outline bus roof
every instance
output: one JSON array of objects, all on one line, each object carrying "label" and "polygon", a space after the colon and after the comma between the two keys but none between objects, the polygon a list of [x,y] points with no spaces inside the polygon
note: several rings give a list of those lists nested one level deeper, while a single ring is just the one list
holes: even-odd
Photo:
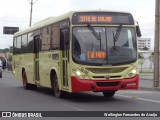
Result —
[{"label": "bus roof", "polygon": [[26,33],[28,33],[38,29],[52,24],[57,22],[62,21],[68,18],[73,17],[71,16],[75,13],[82,12],[111,12],[115,13],[113,12],[118,13],[126,13],[131,14],[129,12],[119,11],[112,11],[98,10],[82,10],[80,11],[71,11],[62,15],[55,17],[50,17],[38,22],[33,25],[33,26],[21,31],[14,34],[14,37],[25,34]]}]

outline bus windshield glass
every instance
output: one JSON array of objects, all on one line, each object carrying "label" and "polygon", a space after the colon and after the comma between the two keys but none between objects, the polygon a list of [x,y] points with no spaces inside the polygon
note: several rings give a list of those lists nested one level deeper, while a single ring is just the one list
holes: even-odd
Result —
[{"label": "bus windshield glass", "polygon": [[[101,65],[108,65],[121,64],[130,63],[136,60],[137,59],[137,55],[136,36],[134,28],[125,27],[121,26],[113,27],[93,27],[92,25],[92,29],[87,26],[85,27],[74,27],[73,30],[73,43],[72,47],[73,53],[73,60],[78,63],[88,64]],[[121,28],[120,29],[120,30],[117,29]]]}]

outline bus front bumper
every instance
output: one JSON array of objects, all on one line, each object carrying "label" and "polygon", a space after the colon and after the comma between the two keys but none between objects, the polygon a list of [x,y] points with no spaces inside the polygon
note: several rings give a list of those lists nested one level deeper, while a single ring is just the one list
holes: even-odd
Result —
[{"label": "bus front bumper", "polygon": [[124,79],[115,80],[111,79],[113,80],[82,80],[77,77],[73,76],[71,77],[72,91],[72,92],[89,91],[99,92],[108,91],[127,90],[125,89],[138,89],[139,83],[139,75],[134,76],[136,77]]}]

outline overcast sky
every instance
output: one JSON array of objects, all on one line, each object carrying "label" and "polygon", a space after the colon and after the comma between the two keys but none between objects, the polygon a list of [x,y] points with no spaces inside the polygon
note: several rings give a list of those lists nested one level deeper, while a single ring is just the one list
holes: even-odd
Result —
[{"label": "overcast sky", "polygon": [[[53,16],[57,16],[70,11],[75,10],[114,10],[127,11],[132,13],[135,20],[139,22],[141,29],[143,37],[144,38],[151,38],[152,42],[152,48],[153,50],[154,36],[154,31],[155,11],[155,0],[37,0],[39,1],[35,0],[33,1],[38,1],[34,4],[33,9],[33,24],[43,19]],[[30,9],[30,5],[28,1],[26,0],[0,0],[0,49],[7,48],[12,45],[12,41],[13,37],[12,35],[3,35],[3,26],[9,26],[18,27],[21,29],[27,28],[29,25]]]}]

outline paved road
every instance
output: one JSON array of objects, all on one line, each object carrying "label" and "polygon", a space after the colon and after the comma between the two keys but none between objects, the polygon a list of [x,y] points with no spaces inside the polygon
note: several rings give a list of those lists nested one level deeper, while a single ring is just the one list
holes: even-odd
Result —
[{"label": "paved road", "polygon": [[153,77],[153,73],[141,73],[140,76],[140,80],[139,85],[140,83],[140,88],[154,90],[159,90],[160,92],[160,88],[158,87],[153,87],[153,81],[154,83]]},{"label": "paved road", "polygon": [[[9,72],[3,72],[3,78],[0,79],[0,111],[159,111],[160,109],[160,92],[158,91],[141,90],[135,91],[134,90],[128,91],[118,91],[113,98],[104,98],[101,93],[92,93],[92,92],[73,94],[69,94],[67,98],[63,99],[55,98],[52,94],[51,90],[46,88],[39,88],[36,90],[24,90],[22,87],[22,83],[19,81],[14,80],[13,75]],[[87,118],[90,119],[95,120],[98,118]],[[68,117],[69,120],[75,119],[73,118],[69,119]],[[60,118],[55,119],[59,120]]]},{"label": "paved road", "polygon": [[145,78],[141,79],[140,78],[139,84],[140,88],[145,88],[148,89],[146,88],[151,89],[153,88],[153,80],[143,79]]}]

